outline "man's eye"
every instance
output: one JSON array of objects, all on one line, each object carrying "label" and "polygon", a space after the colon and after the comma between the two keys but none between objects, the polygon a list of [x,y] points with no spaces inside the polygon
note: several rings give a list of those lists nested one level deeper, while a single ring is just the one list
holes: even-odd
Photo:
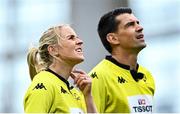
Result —
[{"label": "man's eye", "polygon": [[138,26],[140,23],[138,20],[137,22]]},{"label": "man's eye", "polygon": [[136,23],[133,22],[131,22],[127,24],[129,25],[127,26],[132,26]]}]

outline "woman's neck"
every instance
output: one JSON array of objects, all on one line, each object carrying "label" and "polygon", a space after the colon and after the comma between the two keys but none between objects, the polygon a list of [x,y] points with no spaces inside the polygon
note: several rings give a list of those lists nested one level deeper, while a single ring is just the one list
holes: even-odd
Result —
[{"label": "woman's neck", "polygon": [[69,77],[72,70],[74,66],[71,66],[67,64],[59,64],[53,63],[49,66],[49,70],[50,69],[61,76],[65,79],[67,80]]}]

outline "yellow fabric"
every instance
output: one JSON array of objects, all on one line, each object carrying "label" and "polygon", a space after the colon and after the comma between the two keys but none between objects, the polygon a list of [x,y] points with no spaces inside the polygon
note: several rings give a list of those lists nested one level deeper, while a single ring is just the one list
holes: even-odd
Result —
[{"label": "yellow fabric", "polygon": [[[131,75],[130,70],[125,69],[116,65],[110,61],[105,59],[104,59],[95,67],[92,70],[89,74],[92,78],[93,76],[92,89],[93,97],[98,110],[101,113],[120,113],[141,112],[151,112],[153,107],[151,103],[154,102],[149,98],[153,97],[155,88],[154,81],[152,76],[144,67],[140,66],[139,65],[138,72],[144,73],[144,78],[136,82]],[[146,103],[150,101],[150,104]]]},{"label": "yellow fabric", "polygon": [[29,87],[24,99],[24,111],[27,113],[33,112],[50,113],[73,113],[86,112],[86,106],[84,98],[82,93],[78,90],[74,88],[70,90],[68,88],[66,84],[66,83],[61,80],[55,75],[47,71],[43,71],[41,72],[35,76],[30,87]]}]

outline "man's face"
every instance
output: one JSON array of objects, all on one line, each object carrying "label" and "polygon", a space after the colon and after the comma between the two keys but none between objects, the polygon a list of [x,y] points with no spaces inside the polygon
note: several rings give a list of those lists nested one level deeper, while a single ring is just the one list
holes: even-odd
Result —
[{"label": "man's face", "polygon": [[144,38],[143,30],[142,26],[140,26],[138,19],[132,14],[124,13],[126,14],[122,14],[116,17],[116,20],[121,22],[119,23],[118,28],[116,32],[117,33],[115,33],[118,38],[120,46],[121,46],[121,48],[128,50],[140,52],[138,51],[142,50],[145,46],[146,48],[146,46]]}]

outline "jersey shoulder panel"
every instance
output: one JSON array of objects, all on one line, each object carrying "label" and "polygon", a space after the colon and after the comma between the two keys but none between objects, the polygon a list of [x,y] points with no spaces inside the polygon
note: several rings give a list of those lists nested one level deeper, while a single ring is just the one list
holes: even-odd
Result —
[{"label": "jersey shoulder panel", "polygon": [[47,73],[43,72],[41,73],[40,71],[40,73],[36,75],[28,89],[25,95],[24,100],[24,111],[27,112],[49,112],[49,107],[51,107],[53,99],[54,99],[55,92],[54,91],[54,87],[52,85],[50,80],[46,80],[50,78],[49,77]]},{"label": "jersey shoulder panel", "polygon": [[111,65],[111,64],[108,60],[104,59],[94,67],[89,73],[90,76],[94,78],[98,78],[97,75],[97,73],[100,79],[102,75],[103,77],[104,75],[105,74],[110,71],[108,70]]},{"label": "jersey shoulder panel", "polygon": [[150,72],[149,70],[148,70],[144,67],[140,65],[138,71],[139,72],[143,73],[144,75],[143,79],[149,87],[151,90],[154,95],[155,89],[155,81],[153,76]]}]

